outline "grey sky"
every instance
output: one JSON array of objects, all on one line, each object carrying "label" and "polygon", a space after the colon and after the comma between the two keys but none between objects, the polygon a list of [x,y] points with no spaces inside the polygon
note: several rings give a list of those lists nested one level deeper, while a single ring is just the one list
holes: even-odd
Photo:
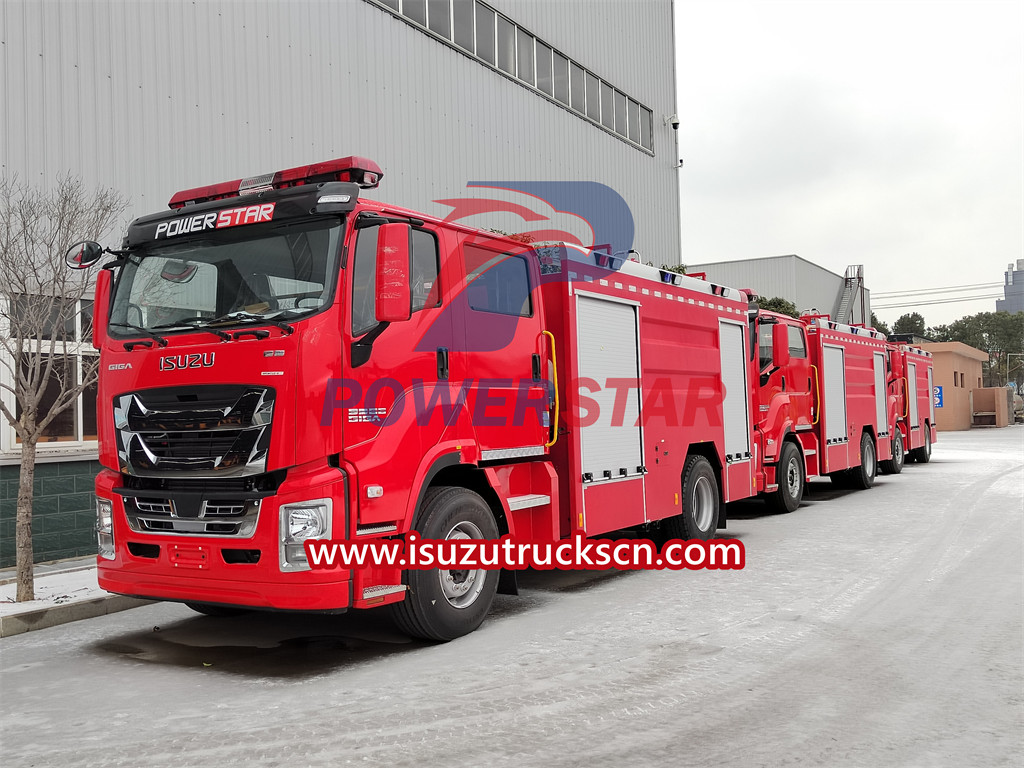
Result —
[{"label": "grey sky", "polygon": [[[864,264],[867,284],[874,294],[967,284],[1001,283],[1006,264],[1024,256],[1024,2],[837,2],[679,0],[676,5],[682,208],[683,262],[691,263],[796,253],[840,274],[848,264]],[[929,325],[945,323],[965,314],[995,310],[994,298],[877,310],[880,319],[891,321],[907,311],[920,311]],[[998,287],[921,296],[918,301],[998,293]],[[875,306],[914,300],[874,298]]]}]

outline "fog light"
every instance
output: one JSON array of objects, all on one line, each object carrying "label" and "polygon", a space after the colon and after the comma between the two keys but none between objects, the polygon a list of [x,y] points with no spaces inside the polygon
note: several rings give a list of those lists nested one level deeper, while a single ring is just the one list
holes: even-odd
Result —
[{"label": "fog light", "polygon": [[115,556],[113,529],[113,523],[112,500],[96,497],[96,527],[98,555],[104,559],[113,560]]},{"label": "fog light", "polygon": [[280,545],[279,549],[281,570],[293,571],[309,569],[304,546],[304,542],[309,539],[321,539],[330,538],[332,527],[332,499],[317,499],[309,501],[281,506],[280,514]]}]

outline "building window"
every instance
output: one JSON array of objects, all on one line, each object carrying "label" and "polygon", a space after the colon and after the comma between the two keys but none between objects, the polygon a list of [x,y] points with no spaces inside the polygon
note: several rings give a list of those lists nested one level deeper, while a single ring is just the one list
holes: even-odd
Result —
[{"label": "building window", "polygon": [[552,67],[552,49],[539,41],[536,41],[536,66],[537,88],[547,95],[552,96],[553,92]]},{"label": "building window", "polygon": [[514,25],[503,17],[497,16],[497,66],[508,74],[516,75],[516,52],[515,29]]},{"label": "building window", "polygon": [[411,20],[423,26],[426,26],[426,0],[402,0],[402,13]]},{"label": "building window", "polygon": [[581,113],[586,113],[586,96],[584,72],[583,68],[574,62],[571,62],[570,69],[571,103],[572,108]]},{"label": "building window", "polygon": [[476,55],[488,64],[495,65],[495,12],[481,3],[476,3]]},{"label": "building window", "polygon": [[456,44],[470,53],[475,53],[475,27],[474,0],[452,0],[454,39]]},{"label": "building window", "polygon": [[[97,361],[97,354],[91,345],[92,317],[92,300],[84,299],[75,303],[72,316],[63,324],[67,334],[46,333],[43,340],[25,340],[23,349],[31,355],[22,361],[23,367],[36,358],[36,351],[44,352],[38,358],[43,366],[51,365],[51,373],[44,387],[38,413],[42,416],[50,412],[66,388],[77,386],[91,372]],[[43,432],[38,444],[40,454],[55,453],[72,453],[96,448],[97,424],[96,409],[97,389],[94,383],[84,389],[70,406],[53,419]],[[0,454],[17,455],[21,441],[13,428],[4,423],[4,427],[0,434]],[[0,394],[18,419],[22,414],[22,409],[13,393],[5,390]],[[11,366],[6,362],[0,366],[0,378],[6,386],[14,388]],[[38,304],[37,297],[21,296],[14,299],[14,312],[22,305],[27,312],[32,304]],[[53,312],[55,316],[60,312],[55,306]]]},{"label": "building window", "polygon": [[530,85],[535,85],[534,75],[535,57],[534,44],[535,38],[531,35],[520,28],[517,31],[517,43],[518,77],[523,81]]},{"label": "building window", "polygon": [[428,5],[428,14],[429,26],[432,31],[443,37],[450,39],[451,35],[451,17],[450,19],[451,8],[449,0],[429,0]]},{"label": "building window", "polygon": [[625,140],[653,154],[653,112],[590,72],[581,64],[556,51],[527,30],[478,0],[367,0],[429,31],[434,35],[567,107],[591,123],[601,126]]},{"label": "building window", "polygon": [[554,83],[554,97],[560,102],[569,106],[569,63],[567,58],[556,52],[553,55]]}]

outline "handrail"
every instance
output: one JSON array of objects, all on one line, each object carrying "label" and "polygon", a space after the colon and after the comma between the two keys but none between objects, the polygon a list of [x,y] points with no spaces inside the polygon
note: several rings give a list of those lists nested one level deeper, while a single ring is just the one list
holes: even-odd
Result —
[{"label": "handrail", "polygon": [[552,436],[549,442],[545,444],[545,448],[550,448],[556,443],[558,435],[559,402],[558,387],[556,344],[555,336],[549,331],[545,330],[541,333],[549,338],[551,343],[551,357],[553,369],[554,405],[554,414],[552,422]]},{"label": "handrail", "polygon": [[[904,400],[904,412],[901,418],[903,419],[907,419],[909,414],[909,382],[906,376],[901,377],[904,384],[903,390]],[[914,393],[915,397],[916,393]]]},{"label": "handrail", "polygon": [[816,405],[814,408],[814,418],[812,421],[812,425],[817,425],[819,420],[821,407],[820,406],[821,403],[819,377],[817,368],[815,365],[811,365],[810,367],[814,374],[815,392],[815,399]]}]

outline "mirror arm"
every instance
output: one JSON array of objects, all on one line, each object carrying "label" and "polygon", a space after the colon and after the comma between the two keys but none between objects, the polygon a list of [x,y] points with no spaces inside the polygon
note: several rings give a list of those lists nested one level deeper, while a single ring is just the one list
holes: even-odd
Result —
[{"label": "mirror arm", "polygon": [[359,367],[369,361],[373,343],[387,328],[391,324],[388,322],[379,322],[373,329],[351,344],[350,351],[351,364],[353,368]]}]

